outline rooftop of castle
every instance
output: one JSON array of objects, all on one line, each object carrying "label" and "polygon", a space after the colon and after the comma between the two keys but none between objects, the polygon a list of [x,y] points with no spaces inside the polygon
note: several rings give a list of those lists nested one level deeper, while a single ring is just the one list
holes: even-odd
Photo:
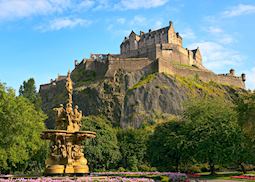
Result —
[{"label": "rooftop of castle", "polygon": [[[148,32],[145,33],[144,31],[140,31],[140,34],[137,34],[132,30],[130,34],[129,35],[129,36],[133,34],[140,38],[140,39],[144,39],[146,38],[155,36],[156,34],[165,33],[172,27],[173,27],[173,22],[171,21],[169,21],[169,25],[165,27],[159,29],[153,30],[149,29]],[[128,41],[128,39],[129,38],[125,37],[122,43],[126,43],[124,42]],[[182,39],[182,38],[179,33],[178,31],[177,34],[176,32],[177,37]]]}]

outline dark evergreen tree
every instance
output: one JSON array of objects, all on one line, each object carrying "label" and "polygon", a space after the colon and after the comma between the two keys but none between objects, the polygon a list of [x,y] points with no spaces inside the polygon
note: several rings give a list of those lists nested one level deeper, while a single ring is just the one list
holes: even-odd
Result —
[{"label": "dark evergreen tree", "polygon": [[40,109],[41,107],[41,102],[42,104],[41,98],[39,94],[36,90],[35,80],[32,78],[31,78],[26,81],[25,80],[21,86],[20,85],[19,91],[19,95],[24,97],[28,99],[34,104],[37,109]]}]

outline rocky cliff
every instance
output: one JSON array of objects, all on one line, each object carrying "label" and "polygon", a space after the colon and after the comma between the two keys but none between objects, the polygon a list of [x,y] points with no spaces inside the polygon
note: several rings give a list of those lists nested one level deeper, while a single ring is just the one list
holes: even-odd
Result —
[{"label": "rocky cliff", "polygon": [[[216,84],[215,82],[204,83],[197,77],[186,77],[172,76],[165,74],[157,73],[149,74],[141,71],[139,72],[129,73],[119,69],[115,74],[114,78],[108,79],[95,77],[93,73],[84,73],[80,70],[77,70],[72,73],[72,78],[75,84],[74,87],[74,103],[78,105],[85,115],[105,115],[115,126],[128,127],[128,126],[137,127],[144,123],[155,122],[160,118],[164,120],[170,117],[174,117],[180,115],[183,109],[183,104],[188,98],[206,95],[214,97],[221,97],[228,100],[235,100],[240,92],[244,91],[243,90],[225,85]],[[54,85],[50,85],[48,89],[41,89],[40,92],[43,102],[43,109],[49,116],[47,123],[48,128],[54,128],[52,120],[53,116],[52,108],[57,106],[67,98],[64,87],[66,82],[63,80],[58,82]]]}]

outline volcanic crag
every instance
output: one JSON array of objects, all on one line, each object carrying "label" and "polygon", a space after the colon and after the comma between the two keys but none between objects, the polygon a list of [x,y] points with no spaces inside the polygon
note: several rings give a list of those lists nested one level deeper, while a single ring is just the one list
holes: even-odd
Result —
[{"label": "volcanic crag", "polygon": [[[152,120],[156,117],[169,117],[179,115],[182,111],[182,103],[188,98],[197,95],[210,95],[223,97],[227,99],[235,99],[239,91],[245,89],[245,74],[238,76],[235,75],[235,71],[231,68],[228,74],[216,74],[204,67],[203,63],[202,54],[199,48],[192,50],[183,47],[181,34],[175,32],[172,22],[170,21],[169,26],[153,31],[145,33],[141,31],[139,35],[132,31],[128,37],[125,37],[120,46],[120,54],[91,54],[90,58],[79,61],[75,60],[75,67],[71,74],[72,79],[75,83],[74,90],[74,99],[80,106],[85,115],[104,115],[116,125],[122,127],[131,126],[138,127],[145,121]],[[64,86],[65,76],[59,76],[55,80],[51,80],[51,82],[40,86],[40,93],[43,99],[43,108],[50,117],[47,123],[48,127],[53,127],[51,120],[52,116],[51,109],[60,103],[64,96],[61,92]]]}]

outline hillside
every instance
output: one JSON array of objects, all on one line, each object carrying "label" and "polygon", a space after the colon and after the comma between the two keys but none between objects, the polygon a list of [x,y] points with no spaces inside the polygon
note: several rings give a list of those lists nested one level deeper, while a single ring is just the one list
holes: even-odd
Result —
[{"label": "hillside", "polygon": [[[180,115],[183,109],[183,104],[188,98],[206,95],[214,97],[221,97],[228,100],[235,100],[240,92],[245,91],[243,90],[225,85],[221,85],[214,82],[207,83],[200,81],[199,76],[186,77],[172,76],[160,73],[146,74],[142,71],[138,72],[128,73],[123,70],[119,70],[112,79],[100,78],[96,78],[91,71],[91,73],[82,73],[77,71],[72,72],[72,78],[74,82],[74,103],[78,105],[85,115],[105,115],[116,126],[127,127],[129,126],[138,127],[143,123],[150,122],[154,122],[158,119],[163,119]],[[52,112],[52,108],[57,106],[65,101],[67,97],[65,92],[63,92],[65,84],[65,80],[57,81],[56,85],[51,85],[48,89],[40,90],[43,102],[43,110],[50,116],[47,122],[47,126],[50,128],[54,127],[52,120],[54,113]]]}]

